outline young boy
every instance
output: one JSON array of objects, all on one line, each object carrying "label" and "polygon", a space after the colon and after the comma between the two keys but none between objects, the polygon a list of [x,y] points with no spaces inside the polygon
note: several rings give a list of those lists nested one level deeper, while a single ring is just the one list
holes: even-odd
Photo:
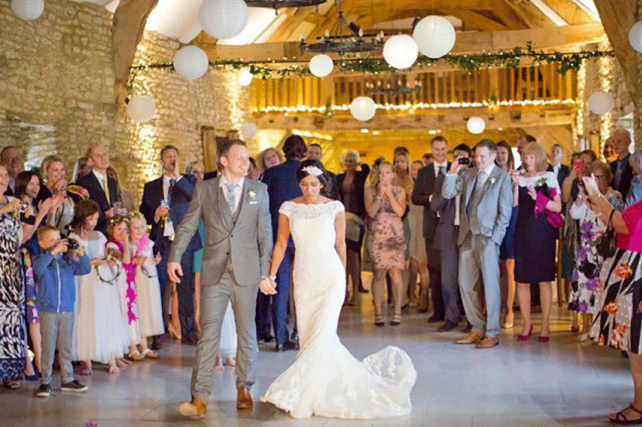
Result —
[{"label": "young boy", "polygon": [[52,393],[51,385],[54,354],[58,344],[59,358],[62,374],[62,391],[79,392],[87,391],[87,387],[74,379],[71,357],[71,347],[74,316],[75,289],[74,276],[87,274],[91,271],[90,260],[79,245],[76,249],[70,249],[68,240],[61,240],[60,234],[57,229],[51,226],[44,226],[38,230],[37,236],[39,245],[45,251],[33,262],[33,268],[38,286],[38,293],[37,298],[40,314],[40,323],[42,343],[42,375],[41,384],[35,395],[39,397],[49,397]]}]

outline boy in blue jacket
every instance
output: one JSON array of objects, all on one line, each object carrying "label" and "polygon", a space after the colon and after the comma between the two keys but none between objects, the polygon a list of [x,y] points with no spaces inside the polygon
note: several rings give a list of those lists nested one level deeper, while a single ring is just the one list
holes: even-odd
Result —
[{"label": "boy in blue jacket", "polygon": [[33,262],[33,269],[38,285],[37,299],[40,313],[40,323],[42,343],[42,374],[41,385],[36,393],[37,397],[49,397],[52,393],[51,383],[53,374],[53,361],[57,343],[62,374],[62,391],[77,392],[83,392],[87,390],[87,386],[74,379],[71,357],[72,329],[73,331],[75,292],[74,276],[88,274],[91,269],[89,257],[84,253],[80,245],[71,245],[75,249],[70,249],[70,240],[62,240],[59,232],[55,227],[45,226],[38,230],[37,236],[39,245],[44,252]]}]

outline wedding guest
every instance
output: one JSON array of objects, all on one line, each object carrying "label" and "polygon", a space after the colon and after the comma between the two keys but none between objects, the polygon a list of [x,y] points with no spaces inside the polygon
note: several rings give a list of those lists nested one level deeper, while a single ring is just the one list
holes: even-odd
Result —
[{"label": "wedding guest", "polygon": [[279,165],[284,161],[282,155],[274,148],[271,147],[264,150],[258,155],[257,160],[257,164],[262,173],[263,172],[272,167]]},{"label": "wedding guest", "polygon": [[203,181],[205,177],[205,169],[204,164],[198,161],[194,161],[189,164],[188,169],[187,171],[186,169],[186,174],[190,174],[194,176],[196,178],[196,182],[203,182]]},{"label": "wedding guest", "polygon": [[613,257],[606,259],[602,269],[603,273],[596,289],[595,316],[589,335],[600,345],[606,345],[626,352],[629,360],[634,389],[634,396],[630,405],[617,413],[609,415],[609,421],[616,424],[642,424],[642,338],[639,327],[642,317],[642,313],[639,309],[639,283],[642,276],[642,201],[634,204],[621,213],[613,208],[601,194],[598,183],[592,177],[584,177],[583,181],[591,207],[597,217],[606,222],[610,219],[617,234],[617,251]]},{"label": "wedding guest", "polygon": [[402,186],[393,185],[392,181],[394,176],[392,163],[379,159],[375,163],[368,179],[368,183],[365,190],[365,208],[371,220],[367,247],[374,264],[374,273],[372,289],[375,306],[375,325],[380,327],[385,325],[384,298],[384,286],[386,274],[389,274],[392,282],[393,315],[389,325],[396,326],[401,323],[402,295],[403,286],[401,272],[405,266],[405,242],[402,219],[406,206],[406,194]]},{"label": "wedding guest", "polygon": [[529,134],[525,134],[519,137],[517,141],[516,146],[518,153],[520,156],[520,160],[523,155],[523,150],[526,145],[533,142],[537,142],[536,138],[533,136]]},{"label": "wedding guest", "polygon": [[636,150],[630,157],[630,161],[633,173],[633,177],[631,181],[631,186],[627,195],[622,195],[622,199],[617,197],[609,199],[609,203],[617,210],[622,211],[636,203],[642,199],[642,150]]},{"label": "wedding guest", "polygon": [[44,177],[44,185],[41,185],[37,199],[39,202],[51,197],[61,197],[63,202],[54,210],[50,211],[47,218],[47,224],[56,227],[63,235],[67,235],[67,226],[70,224],[74,214],[74,201],[68,194],[67,182],[65,176],[65,167],[61,158],[56,155],[49,155],[41,162],[41,171]]},{"label": "wedding guest", "polygon": [[631,136],[628,130],[624,129],[616,129],[611,136],[614,150],[617,154],[617,159],[610,164],[613,174],[613,181],[611,184],[612,187],[625,197],[629,192],[633,175],[633,171],[629,162],[630,154],[629,147],[631,143]]},{"label": "wedding guest", "polygon": [[39,286],[38,301],[41,319],[41,329],[43,341],[42,356],[42,376],[40,386],[35,395],[39,397],[49,397],[52,393],[52,389],[54,353],[58,350],[58,358],[62,374],[61,391],[82,392],[87,391],[87,387],[74,378],[72,363],[72,346],[75,294],[74,276],[82,276],[88,274],[91,268],[89,259],[80,246],[74,249],[69,247],[69,241],[61,239],[59,231],[55,228],[50,226],[44,226],[38,230],[37,237],[43,252],[34,262],[33,269]]},{"label": "wedding guest", "polygon": [[[393,157],[394,176],[391,184],[404,188],[406,196],[406,208],[414,188],[414,181],[411,175],[410,170],[411,163],[408,149],[405,147],[396,147]],[[402,218],[405,243],[405,255],[406,265],[410,260],[410,249],[411,231],[408,216],[408,209],[407,207]],[[402,308],[408,306],[408,291],[407,287],[408,281],[408,271],[405,267],[402,271],[402,278],[403,282],[402,291]],[[389,293],[391,289],[390,277],[388,275],[387,282]]]},{"label": "wedding guest", "polygon": [[[408,285],[408,297],[412,306],[416,306],[419,301],[427,301],[429,289],[429,276],[425,241],[423,237],[423,221],[424,219],[423,206],[416,205],[409,199],[408,204],[409,209],[408,214],[408,219],[410,227],[410,255]],[[416,160],[411,165],[411,177],[415,183],[420,169],[424,167],[424,163],[420,160]],[[420,289],[417,293],[417,276],[419,276]]]},{"label": "wedding guest", "polygon": [[[514,276],[515,259],[514,250],[514,240],[515,230],[518,214],[518,208],[519,195],[517,182],[513,182],[513,205],[511,219],[499,251],[500,278],[500,282],[502,306],[502,317],[501,324],[502,328],[507,329],[512,328],[514,323],[514,318],[513,307],[516,290]],[[507,142],[502,140],[497,143],[497,157],[495,162],[497,166],[506,172],[512,174],[514,170],[514,158],[511,146]]]},{"label": "wedding guest", "polygon": [[18,174],[24,170],[24,163],[25,161],[23,149],[17,146],[5,146],[0,153],[0,161],[4,164],[8,171],[9,175],[9,184],[7,190],[11,196],[15,190],[15,179]]},{"label": "wedding guest", "polygon": [[[194,252],[194,262],[193,266],[194,278],[194,320],[196,330],[200,332],[200,304],[201,282],[202,261],[204,246],[205,248],[205,227],[202,219],[198,221],[197,231],[201,244],[201,248]],[[195,176],[197,184],[204,181],[205,177],[204,166],[199,162],[192,162],[188,172]],[[173,328],[180,334],[180,323],[176,321],[176,324],[172,318]],[[178,303],[176,307],[172,306],[172,312],[178,312]],[[177,293],[176,297],[172,296],[172,302],[177,301]]]},{"label": "wedding guest", "polygon": [[[588,334],[592,323],[592,312],[594,312],[595,294],[598,285],[600,272],[604,261],[603,257],[597,251],[595,242],[606,230],[606,226],[587,204],[584,193],[581,191],[569,210],[572,218],[579,221],[580,241],[573,273],[568,307],[569,311],[579,313],[582,318],[582,329],[579,336],[579,341],[585,341],[589,338]],[[609,200],[620,196],[609,186],[612,179],[612,173],[609,164],[597,160],[591,164],[591,172],[597,181],[600,193]]]},{"label": "wedding guest", "polygon": [[[450,165],[447,159],[448,151],[447,140],[442,136],[437,136],[432,139],[431,144],[433,162],[419,171],[412,195],[413,204],[424,206],[424,227],[423,234],[425,239],[430,277],[431,296],[434,312],[428,321],[434,323],[444,321],[445,317],[445,310],[443,301],[441,271],[441,261],[439,251],[434,248],[434,238],[438,220],[436,212],[431,208],[430,204],[436,180],[440,173],[446,173]],[[428,300],[420,301],[419,312],[428,312]]]},{"label": "wedding guest", "polygon": [[[181,340],[184,344],[195,345],[197,341],[194,319],[194,304],[193,300],[194,290],[193,270],[194,252],[202,247],[198,234],[193,236],[182,258],[182,267],[184,274],[181,278],[181,282],[175,285],[169,281],[167,274],[167,261],[169,257],[170,248],[175,236],[175,230],[187,212],[196,186],[196,178],[192,175],[180,175],[179,149],[172,145],[167,145],[160,150],[160,162],[163,167],[163,175],[145,184],[143,194],[140,211],[145,217],[147,223],[152,225],[150,237],[155,242],[154,251],[161,254],[161,260],[157,267],[163,306],[163,313],[164,321],[168,329],[175,337],[179,334],[169,325],[168,310],[169,295],[175,286],[178,294],[179,310],[171,316],[179,315]],[[161,347],[160,337],[156,336],[152,345],[152,350],[157,350]]]},{"label": "wedding guest", "polygon": [[116,182],[117,194],[116,202],[119,209],[121,215],[125,215],[127,212],[131,212],[135,210],[134,206],[133,197],[131,191],[122,186],[119,174],[117,170],[111,165],[107,169],[107,176]]},{"label": "wedding guest", "polygon": [[614,149],[611,136],[610,138],[609,136],[604,143],[603,151],[602,152],[603,156],[609,164],[613,162],[618,158],[617,154]]},{"label": "wedding guest", "polygon": [[367,213],[365,208],[364,195],[365,184],[370,171],[368,165],[362,164],[359,153],[354,150],[347,150],[342,155],[340,160],[344,173],[338,175],[337,180],[340,196],[340,200],[344,205],[346,213],[346,230],[347,264],[346,270],[347,278],[352,284],[352,295],[356,296],[357,292],[367,293],[366,289],[362,287],[361,270],[361,251],[366,228],[365,221]]},{"label": "wedding guest", "polygon": [[[340,196],[339,192],[339,188],[337,175],[325,169],[324,167],[325,172],[329,175],[330,181],[331,186],[329,190],[325,189],[326,194],[328,194],[328,197],[334,200],[339,200]],[[323,153],[321,145],[316,143],[308,144],[306,155],[306,159],[317,160],[323,164]]]},{"label": "wedding guest", "polygon": [[257,181],[260,180],[261,175],[261,171],[258,167],[256,162],[254,158],[250,157],[249,160],[249,164],[250,164],[248,172],[247,178],[250,179]]},{"label": "wedding guest", "polygon": [[[277,239],[279,210],[283,202],[301,196],[301,191],[296,178],[296,173],[306,152],[306,146],[303,138],[297,135],[291,135],[284,141],[283,152],[286,158],[285,163],[274,166],[264,171],[261,181],[266,184],[268,188],[273,235],[273,243]],[[265,314],[268,301],[272,302],[272,324],[274,328],[276,342],[275,351],[279,352],[296,348],[298,341],[295,324],[293,328],[292,338],[289,334],[287,323],[288,318],[287,313],[291,282],[291,270],[294,257],[294,242],[289,238],[288,246],[278,272],[276,280],[279,284],[279,292],[273,296],[269,296],[259,293],[257,304],[257,332],[260,337],[264,337],[270,333],[266,329]]]},{"label": "wedding guest", "polygon": [[89,198],[95,201],[100,206],[101,210],[96,229],[105,235],[106,232],[108,219],[114,216],[114,204],[117,200],[118,191],[116,182],[107,176],[107,170],[110,165],[110,158],[107,150],[103,145],[95,144],[88,149],[88,157],[92,163],[92,171],[77,181],[77,184],[85,188],[89,193]]},{"label": "wedding guest", "polygon": [[432,153],[425,153],[422,158],[422,159],[424,166],[428,166],[429,164],[433,162],[433,158]]},{"label": "wedding guest", "polygon": [[561,144],[554,144],[551,150],[550,156],[551,162],[551,166],[556,177],[558,181],[559,188],[561,188],[565,179],[570,173],[570,168],[566,165],[561,164],[564,157],[564,149]]},{"label": "wedding guest", "polygon": [[[437,332],[447,332],[456,328],[460,320],[462,312],[459,288],[459,250],[457,245],[460,223],[461,195],[456,195],[450,198],[443,197],[442,190],[445,173],[440,173],[435,182],[430,204],[431,209],[438,213],[438,220],[435,232],[434,247],[439,253],[441,264],[441,274],[443,301],[445,309],[445,323],[439,328]],[[453,149],[453,162],[470,162],[469,156],[470,148],[464,144],[460,144]],[[459,172],[460,180],[467,173],[467,169],[463,168]]]},{"label": "wedding guest", "polygon": [[531,284],[539,283],[542,312],[542,329],[538,340],[544,344],[550,340],[550,314],[552,299],[552,282],[556,276],[555,244],[558,234],[557,229],[562,226],[563,220],[560,214],[562,206],[558,181],[553,172],[547,172],[548,166],[545,150],[537,143],[529,143],[523,149],[522,158],[525,172],[522,176],[514,171],[513,180],[519,184],[519,209],[515,232],[515,278],[520,306],[524,321],[523,330],[517,340],[524,341],[529,339],[532,332],[531,309]]},{"label": "wedding guest", "polygon": [[76,161],[73,169],[71,182],[77,184],[82,178],[86,176],[91,172],[93,165],[91,158],[87,156],[83,156]]}]

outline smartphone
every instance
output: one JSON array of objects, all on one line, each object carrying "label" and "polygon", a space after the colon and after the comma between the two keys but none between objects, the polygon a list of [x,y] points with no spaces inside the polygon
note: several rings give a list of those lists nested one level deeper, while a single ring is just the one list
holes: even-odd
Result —
[{"label": "smartphone", "polygon": [[458,158],[458,164],[467,165],[471,164],[470,163],[470,158],[465,157],[462,157]]},{"label": "smartphone", "polygon": [[574,162],[574,169],[581,170],[583,166],[583,161],[580,159],[575,159]]}]

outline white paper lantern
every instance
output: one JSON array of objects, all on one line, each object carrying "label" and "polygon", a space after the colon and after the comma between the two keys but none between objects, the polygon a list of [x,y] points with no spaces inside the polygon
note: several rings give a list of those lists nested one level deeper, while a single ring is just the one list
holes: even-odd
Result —
[{"label": "white paper lantern", "polygon": [[354,118],[360,121],[367,121],[373,118],[376,112],[376,106],[375,102],[371,97],[361,96],[354,99],[351,103],[349,108],[351,113]]},{"label": "white paper lantern", "polygon": [[629,41],[633,49],[642,54],[642,21],[638,21],[630,30],[629,33]]},{"label": "white paper lantern", "polygon": [[207,72],[209,65],[209,60],[206,53],[201,48],[194,46],[185,46],[177,51],[173,59],[173,65],[177,73],[182,77],[188,80],[192,80],[200,78]]},{"label": "white paper lantern", "polygon": [[470,133],[475,134],[481,134],[485,129],[485,122],[481,117],[473,116],[474,117],[470,117],[467,123],[467,128]]},{"label": "white paper lantern", "polygon": [[131,119],[137,122],[142,123],[146,122],[152,119],[155,113],[156,109],[154,99],[147,95],[140,95],[132,98],[127,105],[126,109],[128,114]]},{"label": "white paper lantern", "polygon": [[248,86],[251,84],[253,77],[249,67],[243,67],[240,72],[238,81],[241,86]]},{"label": "white paper lantern", "polygon": [[609,112],[613,109],[614,105],[614,100],[611,94],[603,91],[593,92],[588,101],[589,109],[595,114],[600,115],[605,114]]},{"label": "white paper lantern", "polygon": [[211,36],[218,39],[229,39],[234,37],[240,33],[245,27],[248,17],[248,8],[244,0],[205,0],[200,7],[199,16],[199,20],[203,30]]},{"label": "white paper lantern", "polygon": [[250,139],[254,137],[257,133],[258,132],[258,128],[256,124],[254,123],[249,122],[242,125],[241,130],[241,134],[244,140],[245,139]]},{"label": "white paper lantern", "polygon": [[447,19],[440,16],[428,16],[420,21],[415,27],[413,33],[413,37],[421,53],[430,58],[439,58],[449,53],[454,46],[456,38],[455,30],[452,24]]},{"label": "white paper lantern", "polygon": [[40,17],[44,10],[45,5],[44,0],[12,0],[11,4],[11,8],[14,14],[23,20],[34,20]]},{"label": "white paper lantern", "polygon": [[390,37],[384,45],[383,52],[383,56],[386,62],[392,67],[398,69],[406,69],[411,67],[417,59],[419,53],[417,45],[410,35],[401,34]]},{"label": "white paper lantern", "polygon": [[333,70],[334,66],[333,59],[329,56],[324,54],[320,54],[314,56],[309,63],[309,68],[312,74],[317,77],[322,78],[330,75]]}]

